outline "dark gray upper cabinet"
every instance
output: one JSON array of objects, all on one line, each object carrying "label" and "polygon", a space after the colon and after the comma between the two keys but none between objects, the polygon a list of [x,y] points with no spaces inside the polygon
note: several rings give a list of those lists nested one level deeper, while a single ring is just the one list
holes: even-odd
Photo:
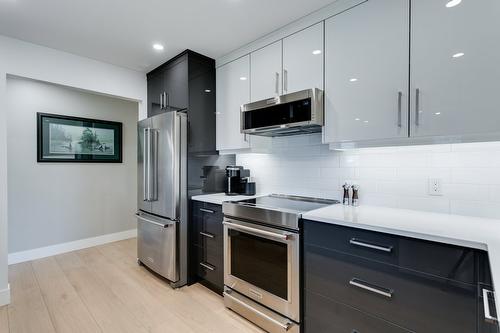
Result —
[{"label": "dark gray upper cabinet", "polygon": [[176,110],[187,110],[189,126],[188,141],[188,151],[192,154],[216,154],[215,138],[215,60],[192,51],[187,50],[147,74],[148,86],[148,117],[161,113]]}]

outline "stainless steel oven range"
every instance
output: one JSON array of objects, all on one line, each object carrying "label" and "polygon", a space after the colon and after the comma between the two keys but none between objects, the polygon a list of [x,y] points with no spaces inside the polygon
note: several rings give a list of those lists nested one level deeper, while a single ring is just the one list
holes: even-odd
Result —
[{"label": "stainless steel oven range", "polygon": [[224,223],[224,300],[226,306],[269,332],[288,332],[295,333],[300,331],[300,234],[299,223],[302,213],[336,203],[339,201],[292,196],[271,195],[253,199],[235,202],[227,202],[223,203]]}]

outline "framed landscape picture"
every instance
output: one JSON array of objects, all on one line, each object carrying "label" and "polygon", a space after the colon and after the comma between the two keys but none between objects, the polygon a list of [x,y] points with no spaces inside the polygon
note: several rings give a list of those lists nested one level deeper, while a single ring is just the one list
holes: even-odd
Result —
[{"label": "framed landscape picture", "polygon": [[110,163],[122,163],[122,123],[116,122],[41,113],[37,113],[37,135],[38,139],[37,162],[87,162]]}]

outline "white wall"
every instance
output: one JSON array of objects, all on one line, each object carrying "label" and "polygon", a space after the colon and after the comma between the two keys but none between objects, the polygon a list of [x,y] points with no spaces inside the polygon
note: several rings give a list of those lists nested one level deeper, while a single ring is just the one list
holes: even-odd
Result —
[{"label": "white wall", "polygon": [[[28,79],[8,78],[7,83],[8,107],[7,129],[8,169],[8,254],[134,229],[137,192],[136,179],[137,169],[136,154],[137,139],[136,130],[138,106],[136,102],[128,101]],[[51,113],[121,122],[123,126],[123,163],[37,163],[36,157],[37,151],[37,112]]]},{"label": "white wall", "polygon": [[59,84],[96,92],[130,99],[143,102],[139,105],[140,118],[146,114],[146,104],[147,88],[145,74],[107,64],[44,47],[1,36],[0,37],[0,305],[9,301],[7,289],[8,284],[7,273],[7,181],[6,122],[6,75],[10,74]]},{"label": "white wall", "polygon": [[[326,145],[322,145],[320,135],[303,136],[276,138],[272,140],[272,147],[269,154],[237,154],[237,164],[250,168],[252,176],[256,178],[258,191],[334,198],[341,200],[341,186],[345,181],[360,184],[360,203],[365,204],[439,212],[500,219],[500,142],[374,148],[344,151],[330,151]],[[443,179],[443,196],[428,196],[428,181],[430,177]]]}]

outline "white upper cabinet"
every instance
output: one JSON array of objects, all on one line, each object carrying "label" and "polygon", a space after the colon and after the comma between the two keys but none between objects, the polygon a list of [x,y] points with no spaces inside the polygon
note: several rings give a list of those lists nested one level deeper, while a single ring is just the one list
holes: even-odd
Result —
[{"label": "white upper cabinet", "polygon": [[280,40],[263,48],[251,53],[251,72],[250,76],[251,92],[251,101],[253,102],[275,97],[282,94],[282,41]]},{"label": "white upper cabinet", "polygon": [[500,0],[414,0],[412,4],[412,19],[411,92],[412,96],[411,111],[411,136],[430,136],[478,134],[486,134],[490,132],[500,132],[500,107],[498,102],[500,75]]},{"label": "white upper cabinet", "polygon": [[231,150],[236,149],[249,148],[249,144],[246,140],[246,136],[240,132],[240,106],[250,102],[250,55],[241,58],[217,68],[216,75],[217,75],[216,86],[216,140],[217,150]]},{"label": "white upper cabinet", "polygon": [[283,39],[283,93],[286,94],[306,89],[317,88],[323,90],[324,82],[324,23],[321,22],[317,24]]},{"label": "white upper cabinet", "polygon": [[371,0],[327,20],[325,24],[325,119],[324,142],[334,142],[376,140],[408,137],[408,102],[409,32],[409,0]]}]

